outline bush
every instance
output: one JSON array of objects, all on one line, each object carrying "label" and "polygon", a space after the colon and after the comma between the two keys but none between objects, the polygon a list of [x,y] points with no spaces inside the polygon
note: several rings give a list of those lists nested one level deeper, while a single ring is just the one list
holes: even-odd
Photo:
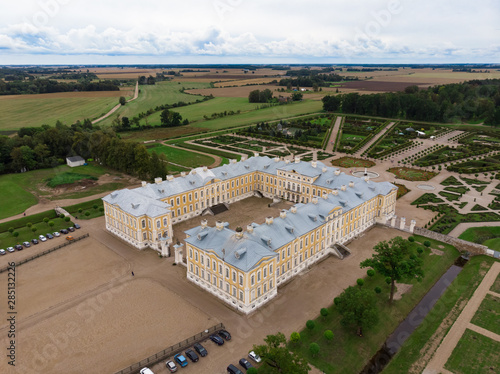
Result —
[{"label": "bush", "polygon": [[64,221],[67,222],[71,221],[70,220],[70,217],[64,217]]},{"label": "bush", "polygon": [[257,368],[253,367],[252,367],[247,370],[247,374],[258,374],[258,372]]},{"label": "bush", "polygon": [[325,330],[324,335],[325,338],[329,341],[333,340],[334,334],[331,330]]},{"label": "bush", "polygon": [[364,280],[360,278],[356,280],[356,282],[358,286],[362,287],[364,284]]},{"label": "bush", "polygon": [[382,291],[381,287],[377,286],[378,287],[374,287],[376,288],[374,289],[377,294],[380,294]]},{"label": "bush", "polygon": [[315,325],[315,322],[311,320],[308,320],[306,323],[306,327],[310,330],[314,329]]},{"label": "bush", "polygon": [[291,335],[290,340],[292,343],[296,343],[300,342],[300,340],[301,338],[299,333],[297,332],[292,332]]},{"label": "bush", "polygon": [[328,310],[329,309],[324,308],[323,307],[320,311],[321,316],[326,317],[327,317],[329,313]]},{"label": "bush", "polygon": [[428,249],[431,245],[430,241],[424,241],[423,245],[424,243],[424,247],[425,245]]},{"label": "bush", "polygon": [[414,241],[415,243],[415,238],[412,236],[411,235],[408,239],[408,241],[413,243]]},{"label": "bush", "polygon": [[367,270],[367,274],[369,277],[373,277],[375,275],[375,271],[373,269],[369,269]]},{"label": "bush", "polygon": [[310,352],[312,356],[316,356],[319,353],[320,349],[319,345],[316,343],[311,343],[309,346],[309,352]]}]

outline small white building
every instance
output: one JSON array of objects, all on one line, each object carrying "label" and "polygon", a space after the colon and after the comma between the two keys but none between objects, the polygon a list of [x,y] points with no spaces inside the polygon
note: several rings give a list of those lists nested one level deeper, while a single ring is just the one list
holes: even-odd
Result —
[{"label": "small white building", "polygon": [[67,157],[66,160],[68,166],[73,167],[81,166],[85,164],[85,160],[80,156],[73,156],[71,157]]}]

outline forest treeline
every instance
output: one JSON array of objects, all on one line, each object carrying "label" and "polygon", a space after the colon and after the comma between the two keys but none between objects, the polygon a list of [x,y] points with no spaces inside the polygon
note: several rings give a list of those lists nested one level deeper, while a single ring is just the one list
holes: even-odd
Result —
[{"label": "forest treeline", "polygon": [[62,82],[50,79],[36,78],[38,79],[26,80],[18,80],[8,81],[0,80],[0,95],[38,94],[64,92],[83,91],[120,91],[120,82],[113,80],[97,81],[92,81],[88,79],[83,79],[77,82]]},{"label": "forest treeline", "polygon": [[353,114],[434,122],[450,122],[480,120],[489,125],[500,126],[500,79],[489,79],[487,80],[473,80],[461,83],[434,86],[427,89],[420,89],[416,86],[409,86],[402,92],[397,92],[361,95],[354,93],[324,96],[323,101],[323,110]]},{"label": "forest treeline", "polygon": [[65,125],[58,121],[54,127],[47,125],[39,127],[21,128],[14,137],[0,136],[0,174],[19,172],[58,166],[66,163],[66,157],[78,155],[86,159],[92,159],[101,164],[144,180],[150,180],[160,176],[164,177],[167,172],[164,154],[159,155],[154,152],[150,155],[143,144],[121,140],[111,128],[102,129],[98,126],[92,125],[91,121],[87,119],[82,123],[78,122],[70,126]]}]

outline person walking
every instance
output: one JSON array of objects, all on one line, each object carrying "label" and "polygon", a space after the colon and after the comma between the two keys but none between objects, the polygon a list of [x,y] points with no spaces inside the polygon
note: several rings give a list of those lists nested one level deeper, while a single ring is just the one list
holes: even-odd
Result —
[{"label": "person walking", "polygon": [[131,272],[132,276],[135,276],[133,271]]}]

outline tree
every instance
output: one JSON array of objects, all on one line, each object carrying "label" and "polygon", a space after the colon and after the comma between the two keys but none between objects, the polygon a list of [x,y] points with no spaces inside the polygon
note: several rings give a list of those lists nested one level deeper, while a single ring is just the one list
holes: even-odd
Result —
[{"label": "tree", "polygon": [[29,228],[33,227],[32,226],[32,223],[30,222],[29,222],[25,225]]},{"label": "tree", "polygon": [[332,341],[334,336],[334,333],[330,330],[325,330],[324,335],[324,336],[328,341]]},{"label": "tree", "polygon": [[303,94],[300,92],[295,92],[293,93],[292,94],[292,101],[301,101],[303,98]]},{"label": "tree", "polygon": [[297,332],[292,332],[290,337],[290,341],[295,344],[298,344],[296,343],[300,342],[301,338],[300,334]]},{"label": "tree", "polygon": [[329,313],[327,308],[322,308],[320,311],[321,316],[326,317],[327,317]]},{"label": "tree", "polygon": [[283,333],[278,332],[276,335],[268,335],[264,340],[265,344],[261,345],[254,345],[253,350],[262,358],[262,364],[258,371],[261,374],[305,374],[309,372],[310,368],[306,360],[291,352],[286,345],[286,339]]},{"label": "tree", "polygon": [[[86,211],[85,214],[85,216],[88,216],[86,217],[90,216],[90,212],[88,211]],[[69,218],[68,216],[67,218]]]},{"label": "tree", "polygon": [[14,231],[12,235],[16,238],[19,236],[19,232],[15,231],[15,233]]},{"label": "tree", "polygon": [[375,271],[373,269],[369,269],[367,270],[367,274],[369,277],[373,277],[375,275]]},{"label": "tree", "polygon": [[169,127],[170,127],[172,118],[172,111],[171,113],[168,109],[164,109],[161,114],[160,117],[161,122],[162,126]]},{"label": "tree", "polygon": [[313,357],[317,356],[318,352],[319,354],[320,349],[319,345],[317,343],[313,342],[314,343],[310,343],[309,347],[309,351]]},{"label": "tree", "polygon": [[70,217],[65,217],[64,220],[65,222],[69,222],[70,221]]},{"label": "tree", "polygon": [[425,247],[430,248],[431,244],[431,242],[429,241],[424,241],[424,243],[423,243]]},{"label": "tree", "polygon": [[323,104],[323,109],[326,111],[338,111],[340,107],[341,103],[340,97],[339,96],[335,96],[327,95],[328,96],[324,96],[322,100]]},{"label": "tree", "polygon": [[48,217],[44,217],[43,220],[44,223],[48,224],[49,220],[49,218]]},{"label": "tree", "polygon": [[54,220],[53,222],[52,220],[48,222],[48,224],[51,228],[55,225]]},{"label": "tree", "polygon": [[362,278],[358,278],[356,282],[359,287],[362,287],[364,284],[364,280]]},{"label": "tree", "polygon": [[94,210],[97,210],[98,206],[97,204],[94,204],[93,207]]},{"label": "tree", "polygon": [[404,278],[409,279],[415,278],[420,281],[424,274],[421,268],[422,260],[413,255],[410,250],[408,241],[399,236],[390,240],[389,242],[385,241],[379,242],[374,248],[376,253],[370,258],[363,261],[360,265],[361,268],[370,267],[380,274],[390,279],[391,288],[390,297],[392,303],[395,290],[395,282]]},{"label": "tree", "polygon": [[315,322],[311,320],[308,320],[306,323],[306,327],[311,330],[314,329],[315,325]]},{"label": "tree", "polygon": [[31,231],[32,229],[33,234],[34,233],[37,231],[37,227],[36,226],[32,226]]},{"label": "tree", "polygon": [[119,100],[119,104],[123,106],[124,105],[126,104],[126,98],[122,96],[120,96]]},{"label": "tree", "polygon": [[342,315],[341,324],[345,326],[352,326],[356,327],[358,336],[362,336],[363,330],[372,326],[378,321],[378,312],[376,308],[376,302],[375,295],[371,292],[365,289],[351,286],[344,290],[344,291],[339,297],[335,298],[335,304],[340,314]]},{"label": "tree", "polygon": [[9,231],[10,234],[13,234],[14,230],[14,227],[9,227],[8,231]]}]

